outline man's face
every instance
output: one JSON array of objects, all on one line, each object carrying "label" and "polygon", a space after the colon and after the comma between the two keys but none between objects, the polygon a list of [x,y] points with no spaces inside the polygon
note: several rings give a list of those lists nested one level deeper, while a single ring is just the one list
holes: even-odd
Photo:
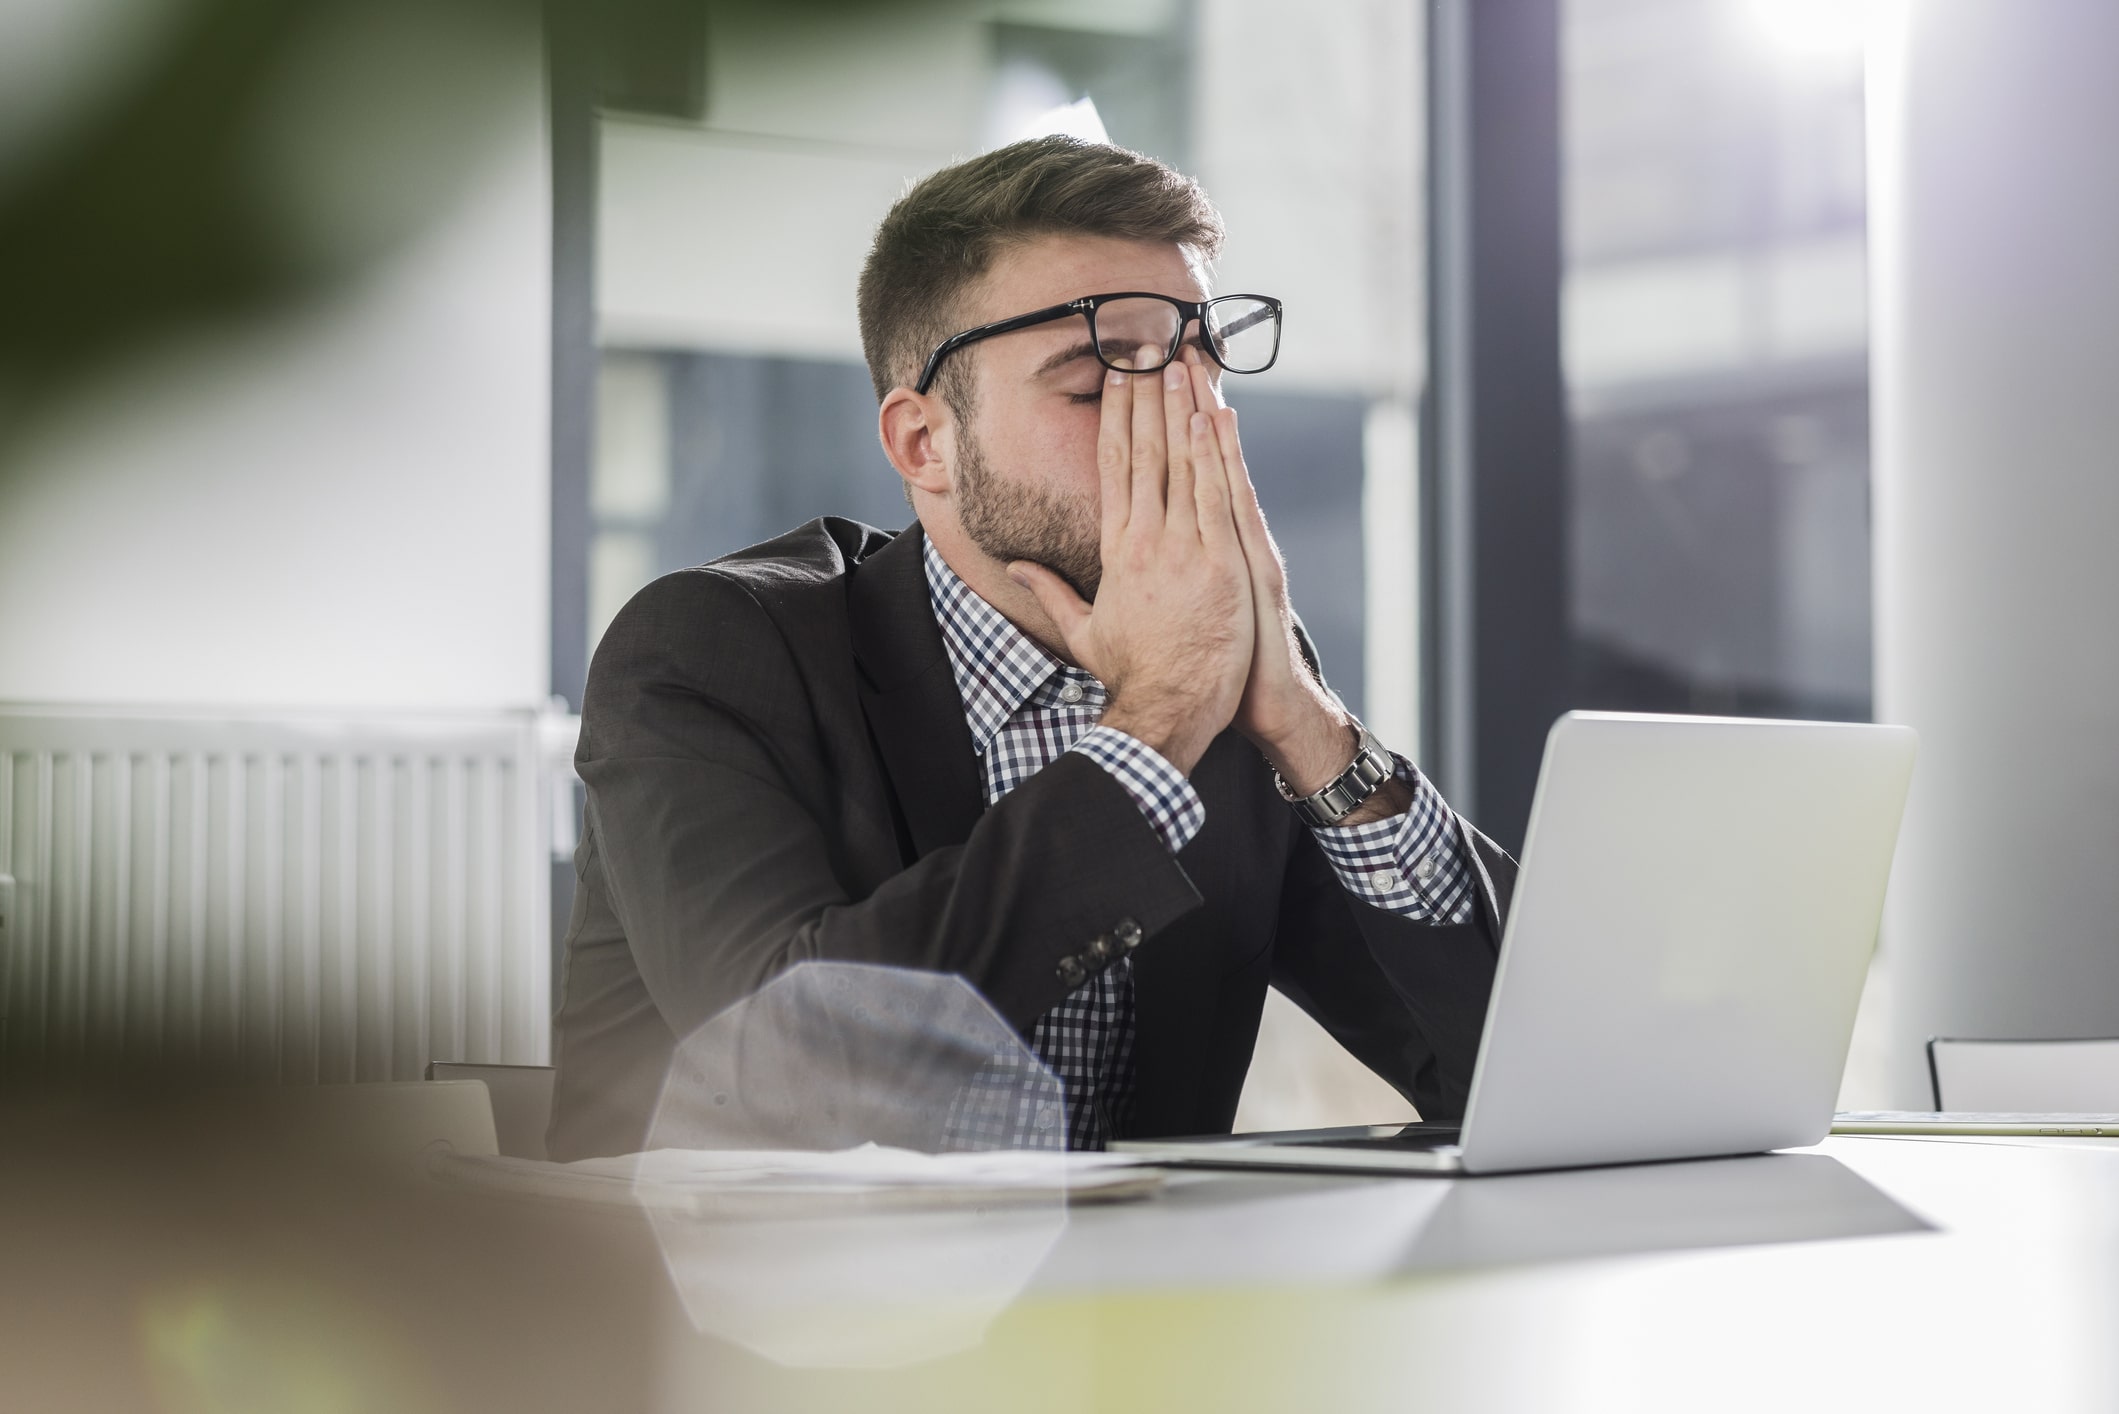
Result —
[{"label": "man's face", "polygon": [[[969,361],[973,407],[957,438],[954,486],[957,516],[966,534],[982,553],[1002,564],[1023,558],[1050,566],[1092,600],[1100,579],[1100,486],[1096,447],[1105,370],[1090,348],[1086,320],[1076,317],[990,338],[950,356]],[[1038,238],[1001,255],[968,300],[962,327],[970,327],[1095,294],[1138,290],[1197,302],[1207,296],[1200,276],[1176,245],[1069,235]]]}]

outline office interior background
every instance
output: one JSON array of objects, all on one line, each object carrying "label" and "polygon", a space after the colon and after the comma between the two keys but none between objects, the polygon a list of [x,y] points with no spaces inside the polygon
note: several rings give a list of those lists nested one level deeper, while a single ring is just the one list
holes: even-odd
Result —
[{"label": "office interior background", "polygon": [[[1971,1],[1574,0],[1427,9],[1397,0],[927,0],[919,5],[650,0],[594,9],[489,1],[252,7],[201,0],[12,0],[0,26],[0,603],[0,1052],[10,1073],[205,1057],[272,1081],[414,1078],[431,1059],[543,1063],[580,801],[566,764],[589,655],[615,610],[646,581],[829,512],[896,526],[909,514],[879,449],[852,308],[868,232],[909,178],[1037,130],[1098,131],[1200,177],[1229,220],[1217,287],[1278,294],[1289,307],[1281,366],[1230,390],[1297,600],[1336,689],[1507,845],[1518,846],[1544,724],[1566,707],[1904,721],[1923,731],[1924,753],[1844,1102],[1919,1106],[1926,1035],[2119,1035],[2119,641],[2111,634],[2119,353],[2119,191],[2102,148],[2118,99],[2084,88],[2041,108],[2032,74],[2070,83],[2066,54],[2119,40],[2113,11],[2049,0],[2037,25]],[[1401,1103],[1284,1003],[1273,1006],[1242,1120],[1259,1126],[1389,1118]]]}]

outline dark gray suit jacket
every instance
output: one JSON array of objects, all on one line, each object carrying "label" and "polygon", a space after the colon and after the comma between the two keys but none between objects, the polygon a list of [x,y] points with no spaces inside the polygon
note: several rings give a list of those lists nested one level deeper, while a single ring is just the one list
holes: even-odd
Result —
[{"label": "dark gray suit jacket", "polygon": [[1191,776],[1207,811],[1199,833],[1173,858],[1120,785],[1090,759],[1068,753],[990,806],[926,586],[919,528],[891,533],[828,517],[746,551],[657,580],[629,602],[604,635],[589,676],[577,763],[588,797],[557,1027],[557,1080],[549,1149],[555,1160],[638,1150],[676,1040],[802,959],[858,961],[961,974],[1024,1034],[1077,984],[1090,942],[1131,918],[1146,935],[1136,952],[1136,1089],[1124,1135],[1228,1132],[1271,981],[1435,1120],[1462,1115],[1515,865],[1466,824],[1480,886],[1476,920],[1464,926],[1418,924],[1353,899],[1275,788],[1258,751],[1232,731],[1218,737]]}]

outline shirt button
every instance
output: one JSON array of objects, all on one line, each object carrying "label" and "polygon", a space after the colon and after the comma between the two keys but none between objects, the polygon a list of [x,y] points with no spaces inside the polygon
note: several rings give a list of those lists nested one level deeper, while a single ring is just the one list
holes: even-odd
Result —
[{"label": "shirt button", "polygon": [[1380,889],[1387,891],[1394,891],[1402,887],[1403,881],[1402,877],[1397,870],[1386,869],[1374,872],[1371,876],[1372,882]]},{"label": "shirt button", "polygon": [[1429,854],[1421,858],[1414,866],[1414,877],[1423,884],[1430,882],[1437,871],[1437,865],[1433,855]]},{"label": "shirt button", "polygon": [[1084,696],[1084,691],[1080,684],[1072,680],[1068,680],[1062,686],[1059,693],[1060,699],[1067,704],[1072,705],[1080,703]]}]

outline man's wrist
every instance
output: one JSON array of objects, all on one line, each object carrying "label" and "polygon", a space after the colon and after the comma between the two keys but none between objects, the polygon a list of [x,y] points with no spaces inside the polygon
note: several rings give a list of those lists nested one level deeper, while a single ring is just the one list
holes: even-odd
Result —
[{"label": "man's wrist", "polygon": [[[1288,794],[1299,797],[1317,794],[1348,772],[1361,752],[1362,729],[1358,721],[1332,698],[1319,700],[1316,712],[1303,714],[1299,729],[1278,740],[1257,743]],[[1335,822],[1337,826],[1362,825],[1404,814],[1411,804],[1413,792],[1394,775],[1385,777],[1355,809]]]},{"label": "man's wrist", "polygon": [[1131,703],[1114,698],[1097,724],[1124,732],[1153,750],[1188,778],[1212,740],[1212,734],[1202,736],[1182,708]]},{"label": "man's wrist", "polygon": [[1083,734],[1069,750],[1095,761],[1125,789],[1165,847],[1174,855],[1190,842],[1204,823],[1204,805],[1192,784],[1169,762],[1147,744],[1125,732],[1100,723]]},{"label": "man's wrist", "polygon": [[1292,795],[1307,796],[1325,788],[1351,766],[1359,750],[1360,728],[1354,718],[1335,701],[1320,694],[1307,700],[1285,731],[1254,741]]}]

